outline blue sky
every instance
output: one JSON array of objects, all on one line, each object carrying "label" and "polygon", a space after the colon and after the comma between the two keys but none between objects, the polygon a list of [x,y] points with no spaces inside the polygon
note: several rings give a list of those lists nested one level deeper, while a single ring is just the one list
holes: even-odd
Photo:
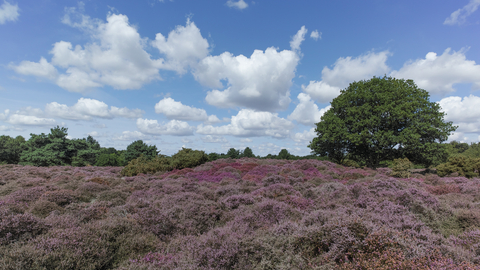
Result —
[{"label": "blue sky", "polygon": [[308,144],[315,135],[313,128],[334,98],[351,82],[384,75],[414,80],[419,87],[428,91],[432,101],[438,102],[447,114],[445,119],[460,127],[449,139],[477,143],[480,139],[480,69],[480,0],[438,1],[394,1],[382,0],[360,1],[258,1],[239,0],[195,1],[191,0],[87,1],[60,1],[44,0],[28,1],[0,0],[0,134],[29,138],[30,133],[47,133],[56,125],[67,126],[70,138],[84,138],[91,134],[102,146],[123,149],[133,141],[141,139],[150,144],[155,144],[162,154],[170,155],[185,147],[224,154],[229,148],[245,149],[248,145],[256,155],[276,154],[284,147],[297,156],[309,154]]}]

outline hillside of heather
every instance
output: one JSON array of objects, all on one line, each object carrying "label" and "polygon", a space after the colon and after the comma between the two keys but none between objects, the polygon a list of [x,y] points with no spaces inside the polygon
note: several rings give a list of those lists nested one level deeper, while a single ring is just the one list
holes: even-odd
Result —
[{"label": "hillside of heather", "polygon": [[0,269],[272,269],[480,269],[480,178],[440,177],[434,174],[413,174],[407,179],[391,177],[388,167],[375,170],[345,167],[325,161],[301,160],[296,161],[244,158],[239,160],[221,159],[190,169],[130,177],[123,177],[120,173],[122,167],[39,167],[15,165],[0,165]]}]

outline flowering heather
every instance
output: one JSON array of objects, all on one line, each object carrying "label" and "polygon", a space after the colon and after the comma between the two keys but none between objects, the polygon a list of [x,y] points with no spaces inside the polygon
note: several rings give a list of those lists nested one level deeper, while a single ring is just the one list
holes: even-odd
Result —
[{"label": "flowering heather", "polygon": [[0,165],[0,269],[293,269],[480,269],[480,179],[458,176],[440,177],[434,174],[411,173],[407,178],[392,178],[392,169],[382,168],[375,170],[340,166],[331,162],[314,160],[258,160],[250,157],[236,160],[221,159],[192,168],[126,177],[121,175],[122,167],[38,167],[14,165]]}]

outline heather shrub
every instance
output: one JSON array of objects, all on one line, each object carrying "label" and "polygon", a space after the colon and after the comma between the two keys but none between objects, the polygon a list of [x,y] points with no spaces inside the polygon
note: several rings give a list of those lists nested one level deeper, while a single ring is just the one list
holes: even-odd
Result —
[{"label": "heather shrub", "polygon": [[62,189],[61,190],[47,191],[39,198],[51,202],[55,203],[60,206],[64,206],[69,204],[78,200],[76,195],[72,190],[68,190]]},{"label": "heather shrub", "polygon": [[44,200],[37,200],[33,205],[30,210],[30,212],[34,215],[39,217],[44,218],[50,214],[51,212],[56,211],[63,212],[63,208],[57,205],[56,203]]},{"label": "heather shrub", "polygon": [[254,197],[250,194],[242,194],[240,195],[232,195],[225,198],[221,201],[221,204],[225,207],[229,209],[235,209],[239,207],[241,205],[250,205],[255,203],[255,201]]},{"label": "heather shrub", "polygon": [[404,158],[402,159],[394,159],[391,165],[389,166],[392,170],[393,171],[389,174],[392,176],[402,178],[409,178],[410,174],[409,169],[413,169],[413,163],[408,160],[408,158]]},{"label": "heather shrub", "polygon": [[216,200],[218,200],[223,197],[227,197],[227,196],[239,194],[240,192],[237,186],[235,185],[220,185],[215,191],[215,196]]},{"label": "heather shrub", "polygon": [[99,201],[108,201],[113,203],[113,205],[121,205],[125,204],[126,200],[129,196],[129,194],[121,191],[119,190],[107,190],[98,194],[97,199]]},{"label": "heather shrub", "polygon": [[261,180],[261,181],[264,186],[268,186],[274,184],[279,184],[279,183],[283,184],[287,184],[289,183],[288,179],[281,175],[270,175],[265,177]]},{"label": "heather shrub", "polygon": [[288,195],[291,195],[301,197],[301,193],[294,189],[292,186],[284,184],[275,184],[262,188],[261,188],[251,193],[255,196],[260,196],[271,199],[282,198]]},{"label": "heather shrub", "polygon": [[436,167],[438,175],[442,177],[445,176],[456,173],[460,176],[463,176],[469,178],[475,177],[479,175],[480,163],[480,159],[461,156],[453,156],[455,157],[450,157],[446,163],[441,164]]},{"label": "heather shrub", "polygon": [[0,245],[4,245],[16,241],[27,240],[43,233],[47,231],[48,228],[45,223],[36,217],[30,214],[15,214],[8,210],[0,208]]}]

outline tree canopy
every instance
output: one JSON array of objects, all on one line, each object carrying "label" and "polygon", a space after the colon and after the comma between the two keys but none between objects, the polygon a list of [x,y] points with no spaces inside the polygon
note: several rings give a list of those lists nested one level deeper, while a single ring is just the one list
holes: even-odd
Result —
[{"label": "tree canopy", "polygon": [[352,82],[347,89],[342,90],[340,95],[331,102],[331,108],[322,116],[315,129],[318,136],[313,139],[309,145],[313,153],[322,156],[326,156],[338,162],[342,162],[347,157],[370,167],[376,168],[381,161],[402,158],[406,158],[415,163],[427,166],[444,161],[448,155],[443,142],[447,140],[450,133],[456,129],[451,122],[445,122],[443,118],[445,113],[440,111],[439,103],[430,102],[428,92],[417,87],[412,80],[397,79],[386,76],[382,78],[374,77],[367,81]]}]

